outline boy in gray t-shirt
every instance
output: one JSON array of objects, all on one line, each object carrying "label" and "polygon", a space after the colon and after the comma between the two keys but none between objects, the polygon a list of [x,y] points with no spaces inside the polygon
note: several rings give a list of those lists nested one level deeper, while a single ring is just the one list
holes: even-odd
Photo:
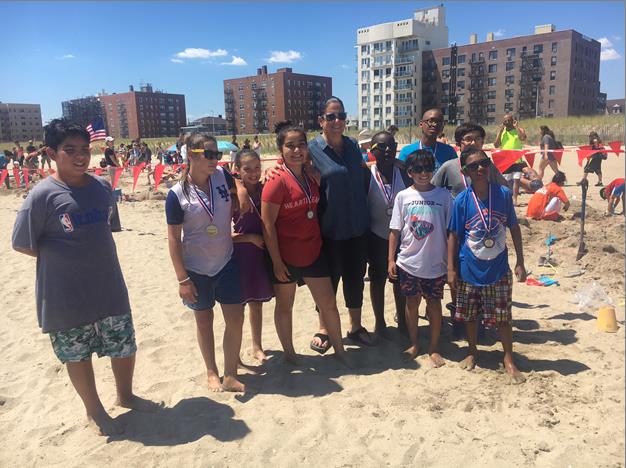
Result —
[{"label": "boy in gray t-shirt", "polygon": [[57,172],[41,182],[31,191],[18,212],[12,239],[14,250],[37,258],[36,281],[36,297],[38,321],[43,332],[49,334],[55,354],[67,367],[70,379],[85,406],[89,420],[103,436],[122,432],[122,427],[107,414],[97,394],[91,360],[91,353],[110,357],[117,388],[117,404],[124,407],[150,411],[158,406],[134,395],[132,391],[132,380],[136,347],[128,295],[117,256],[110,225],[114,202],[110,185],[105,180],[85,174],[90,161],[89,134],[82,127],[58,118],[45,127],[45,139],[48,155],[56,162]]}]

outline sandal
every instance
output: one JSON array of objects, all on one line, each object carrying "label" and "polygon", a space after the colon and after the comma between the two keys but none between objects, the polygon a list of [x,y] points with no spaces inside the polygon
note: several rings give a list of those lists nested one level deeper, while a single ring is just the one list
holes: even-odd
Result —
[{"label": "sandal", "polygon": [[[353,342],[360,345],[367,346],[375,346],[375,343],[370,334],[364,327],[360,327],[360,328],[353,332],[348,332],[346,337]],[[365,335],[366,339],[363,338],[363,335]]]},{"label": "sandal", "polygon": [[313,338],[317,338],[321,341],[321,345],[317,345],[311,340],[310,347],[312,350],[317,352],[322,355],[326,353],[331,346],[328,335],[321,333],[316,333]]}]

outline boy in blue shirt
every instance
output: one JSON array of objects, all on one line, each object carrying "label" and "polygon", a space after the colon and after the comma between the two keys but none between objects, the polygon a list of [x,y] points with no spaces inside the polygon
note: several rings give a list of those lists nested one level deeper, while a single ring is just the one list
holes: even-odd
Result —
[{"label": "boy in blue shirt", "polygon": [[471,185],[456,197],[449,226],[448,259],[448,283],[457,290],[456,307],[456,319],[465,322],[468,339],[468,355],[461,363],[461,367],[470,370],[475,367],[477,355],[477,315],[482,311],[486,323],[491,323],[497,326],[504,351],[504,366],[514,384],[526,381],[515,365],[512,353],[512,276],[508,263],[508,253],[506,245],[506,227],[510,230],[517,257],[514,273],[520,283],[526,279],[523,254],[521,232],[513,206],[511,189],[489,182],[491,161],[483,151],[478,149],[461,153],[461,164],[464,174],[470,177]]},{"label": "boy in blue shirt", "polygon": [[158,408],[156,404],[138,397],[132,392],[132,384],[136,347],[129,300],[111,231],[111,219],[114,203],[111,187],[107,181],[87,174],[90,158],[90,135],[80,126],[61,119],[55,119],[45,127],[45,141],[47,154],[56,162],[57,170],[52,176],[44,179],[31,191],[18,212],[12,237],[13,248],[17,251],[37,258],[36,281],[36,297],[38,321],[43,333],[49,333],[55,355],[66,365],[71,382],[84,403],[89,422],[102,436],[123,433],[123,427],[107,414],[98,396],[91,359],[92,352],[110,357],[117,390],[117,405],[142,411],[152,411]]}]

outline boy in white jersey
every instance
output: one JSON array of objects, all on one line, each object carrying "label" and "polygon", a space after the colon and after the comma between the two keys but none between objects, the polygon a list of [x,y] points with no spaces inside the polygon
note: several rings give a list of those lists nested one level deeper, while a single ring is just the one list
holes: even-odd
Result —
[{"label": "boy in white jersey", "polygon": [[[434,155],[428,150],[416,150],[406,158],[406,169],[413,182],[412,186],[398,193],[395,199],[390,226],[388,261],[388,274],[393,279],[399,279],[402,294],[407,298],[405,312],[411,345],[405,352],[408,361],[418,356],[418,309],[422,296],[426,301],[426,307],[430,324],[430,341],[428,353],[434,367],[441,367],[446,363],[438,352],[438,344],[441,328],[443,288],[446,281],[447,263],[447,227],[450,218],[452,198],[447,189],[433,186],[431,181],[435,165]],[[394,255],[400,241],[400,248],[396,260]]]}]

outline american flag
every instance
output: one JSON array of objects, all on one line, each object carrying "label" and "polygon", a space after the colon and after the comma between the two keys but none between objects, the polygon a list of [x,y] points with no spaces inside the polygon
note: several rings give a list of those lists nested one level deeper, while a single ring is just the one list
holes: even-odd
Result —
[{"label": "american flag", "polygon": [[100,117],[96,117],[86,128],[86,129],[90,135],[90,142],[100,140],[104,140],[106,137],[106,131],[103,119]]}]

